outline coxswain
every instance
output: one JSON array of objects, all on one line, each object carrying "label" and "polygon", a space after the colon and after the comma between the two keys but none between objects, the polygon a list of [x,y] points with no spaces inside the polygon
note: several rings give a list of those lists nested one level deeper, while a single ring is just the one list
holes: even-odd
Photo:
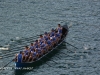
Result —
[{"label": "coxswain", "polygon": [[40,48],[36,48],[36,50],[38,58],[43,55],[43,50],[39,47]]},{"label": "coxswain", "polygon": [[62,28],[60,24],[58,24],[57,30],[60,35],[61,37],[62,35]]},{"label": "coxswain", "polygon": [[62,28],[60,24],[58,24],[57,31],[60,33],[62,33]]},{"label": "coxswain", "polygon": [[17,62],[21,63],[23,60],[24,56],[23,55],[23,51],[19,51],[21,52],[17,55]]}]

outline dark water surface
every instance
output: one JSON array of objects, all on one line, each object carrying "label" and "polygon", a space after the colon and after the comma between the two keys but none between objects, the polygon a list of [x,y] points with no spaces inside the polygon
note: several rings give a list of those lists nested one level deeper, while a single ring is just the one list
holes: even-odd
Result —
[{"label": "dark water surface", "polygon": [[[19,52],[19,50],[22,50],[24,45],[28,45],[36,39],[37,39],[38,36],[36,35],[44,33],[46,31],[50,31],[50,29],[54,27],[54,28],[57,27],[57,24],[60,23],[62,24],[67,23],[67,24],[72,27],[69,29],[69,34],[66,39],[66,41],[75,46],[79,48],[80,49],[76,49],[69,45],[65,43],[62,43],[64,44],[60,46],[62,47],[57,49],[61,51],[54,56],[48,61],[46,62],[51,65],[52,65],[52,67],[47,65],[46,63],[31,71],[23,73],[24,74],[17,74],[20,75],[100,75],[100,0],[0,0],[0,56],[1,54],[0,58],[0,68],[1,68],[13,59],[15,54]],[[15,75],[15,74],[14,70],[10,69],[5,69],[7,70],[0,70],[0,75]],[[8,67],[14,67],[14,62],[11,62],[11,63],[6,66]],[[9,50],[5,50],[4,47],[9,47]],[[58,63],[56,63],[52,61],[56,61]]]}]

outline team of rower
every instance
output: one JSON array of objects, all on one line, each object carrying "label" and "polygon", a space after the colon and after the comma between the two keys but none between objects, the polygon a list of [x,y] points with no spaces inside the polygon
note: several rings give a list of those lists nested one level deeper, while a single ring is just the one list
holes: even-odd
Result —
[{"label": "team of rower", "polygon": [[46,32],[45,31],[44,35],[40,35],[39,39],[37,40],[33,43],[31,43],[29,47],[27,46],[25,46],[25,50],[24,51],[20,51],[20,52],[21,53],[17,54],[16,55],[15,61],[18,62],[26,62],[27,60],[27,62],[31,61],[35,61],[36,59],[40,57],[46,53],[50,50],[53,48],[51,47],[53,47],[58,43],[61,38],[62,34],[62,28],[59,23],[58,26],[54,31],[54,29],[50,30],[52,31],[48,33]]}]

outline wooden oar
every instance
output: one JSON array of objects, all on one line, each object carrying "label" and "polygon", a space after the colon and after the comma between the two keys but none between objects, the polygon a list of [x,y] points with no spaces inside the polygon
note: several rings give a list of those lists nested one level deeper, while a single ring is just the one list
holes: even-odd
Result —
[{"label": "wooden oar", "polygon": [[7,65],[11,63],[14,59],[12,59],[12,60],[7,63],[7,64],[3,66],[1,71],[0,72],[1,74],[2,72]]},{"label": "wooden oar", "polygon": [[[49,57],[45,56],[46,58],[51,59]],[[57,65],[57,62],[56,62],[52,60],[50,60],[56,63]]]},{"label": "wooden oar", "polygon": [[[60,59],[62,58],[55,56]],[[49,53],[53,55],[55,54],[51,53]]]},{"label": "wooden oar", "polygon": [[[45,62],[48,66],[53,67],[51,65]],[[42,61],[44,64],[44,61],[43,60],[39,60]]]},{"label": "wooden oar", "polygon": [[78,49],[78,48],[71,44],[67,42],[66,43],[75,48]]},{"label": "wooden oar", "polygon": [[63,52],[59,52],[65,54],[66,56],[67,54]]},{"label": "wooden oar", "polygon": [[5,67],[13,61],[15,59],[12,59],[12,60],[8,62],[4,67],[3,65],[3,69]]}]

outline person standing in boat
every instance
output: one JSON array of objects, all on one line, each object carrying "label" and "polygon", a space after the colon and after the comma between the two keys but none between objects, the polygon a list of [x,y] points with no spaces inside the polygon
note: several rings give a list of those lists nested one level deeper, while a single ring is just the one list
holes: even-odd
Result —
[{"label": "person standing in boat", "polygon": [[40,48],[36,48],[37,56],[38,58],[43,55],[43,52],[41,48],[39,47]]},{"label": "person standing in boat", "polygon": [[23,51],[19,51],[21,52],[18,54],[16,54],[15,61],[20,63],[23,62],[24,56]]},{"label": "person standing in boat", "polygon": [[57,33],[62,33],[62,28],[60,24],[58,24],[58,26],[56,30],[59,32]]},{"label": "person standing in boat", "polygon": [[60,24],[58,24],[58,27],[56,29],[60,35],[61,37],[62,35],[62,28]]}]

